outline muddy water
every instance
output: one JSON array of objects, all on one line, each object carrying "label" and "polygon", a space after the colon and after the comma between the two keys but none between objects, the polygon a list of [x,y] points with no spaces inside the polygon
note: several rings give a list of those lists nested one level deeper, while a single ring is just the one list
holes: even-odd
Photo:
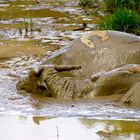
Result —
[{"label": "muddy water", "polygon": [[[40,0],[40,3],[36,3],[35,0],[0,0],[0,123],[2,127],[0,127],[0,139],[7,140],[11,139],[30,140],[50,140],[55,139],[60,140],[89,139],[109,139],[114,139],[112,138],[134,140],[139,139],[140,131],[139,133],[140,127],[139,123],[140,115],[140,109],[120,105],[120,104],[115,101],[120,97],[114,97],[98,98],[91,101],[83,100],[58,100],[50,99],[37,95],[33,95],[26,93],[20,93],[16,90],[15,85],[19,77],[27,75],[30,68],[40,64],[40,63],[45,61],[52,52],[68,44],[70,41],[79,36],[86,31],[72,31],[75,29],[82,26],[83,21],[89,24],[86,30],[95,29],[98,17],[87,17],[83,14],[83,10],[77,6],[77,0]],[[103,133],[96,133],[103,130]],[[56,118],[50,118],[52,117],[58,117]],[[76,118],[81,117],[83,118]]]},{"label": "muddy water", "polygon": [[[93,140],[139,140],[140,138],[139,134],[140,132],[139,126],[140,124],[139,122],[125,121],[107,121],[98,120],[87,118],[59,118],[39,117],[35,117],[15,116],[6,117],[8,116],[2,116],[1,115],[0,120],[1,125],[0,130],[1,131],[0,136],[3,140],[10,140],[8,139],[17,140],[68,140],[86,140],[84,139]],[[8,135],[4,135],[7,133],[8,131]],[[14,130],[13,128],[14,125]]]}]

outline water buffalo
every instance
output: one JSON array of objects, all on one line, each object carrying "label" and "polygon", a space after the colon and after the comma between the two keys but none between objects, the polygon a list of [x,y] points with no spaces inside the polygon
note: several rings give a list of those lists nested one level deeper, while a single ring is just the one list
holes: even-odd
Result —
[{"label": "water buffalo", "polygon": [[83,35],[79,38],[73,41],[70,45],[63,48],[53,53],[46,61],[42,63],[42,66],[37,66],[39,67],[37,71],[34,70],[30,71],[29,76],[23,80],[20,80],[17,84],[17,89],[23,89],[29,92],[37,93],[36,92],[45,94],[46,96],[58,98],[79,98],[86,97],[91,98],[97,96],[102,96],[121,93],[124,94],[134,85],[140,80],[140,75],[139,71],[140,65],[140,37],[134,35],[121,32],[113,31],[93,31],[95,32],[90,32]]}]

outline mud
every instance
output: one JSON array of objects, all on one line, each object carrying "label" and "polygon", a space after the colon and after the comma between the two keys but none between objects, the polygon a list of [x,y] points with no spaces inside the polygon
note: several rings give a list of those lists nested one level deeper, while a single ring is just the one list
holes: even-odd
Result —
[{"label": "mud", "polygon": [[[96,29],[98,17],[86,17],[82,9],[77,4],[77,0],[70,1],[68,0],[41,0],[38,4],[34,1],[22,0],[0,0],[0,115],[1,131],[0,138],[4,140],[14,139],[39,140],[39,139],[43,140],[60,139],[58,140],[69,139],[71,140],[76,139],[100,139],[101,137],[95,133],[101,130],[106,130],[104,127],[111,129],[115,136],[119,134],[119,139],[129,139],[134,140],[139,139],[139,129],[132,129],[139,127],[139,122],[134,122],[140,119],[140,109],[136,107],[134,108],[120,105],[117,101],[120,97],[116,97],[97,98],[93,100],[56,100],[47,98],[38,94],[34,95],[27,93],[18,93],[15,87],[18,78],[27,75],[31,67],[34,67],[45,61],[50,55],[54,51],[68,44],[72,40],[78,37],[87,30]],[[82,26],[83,22],[88,23],[88,29],[81,31],[72,31],[75,29]],[[46,116],[53,117],[61,117],[59,118],[53,118],[48,121]],[[129,131],[124,129],[125,124],[129,126]],[[58,126],[59,132],[59,138],[57,134],[56,126]],[[94,120],[94,119],[107,119],[107,121]],[[78,117],[87,117],[82,119],[75,119]],[[62,117],[75,117],[73,118],[60,118]],[[116,120],[129,120],[128,122]],[[88,116],[92,118],[93,120],[87,119]],[[69,123],[66,127],[65,123]],[[74,125],[76,129],[72,129]],[[119,132],[115,132],[117,128]],[[38,132],[37,136],[34,135]],[[110,121],[115,120],[117,121]]]}]

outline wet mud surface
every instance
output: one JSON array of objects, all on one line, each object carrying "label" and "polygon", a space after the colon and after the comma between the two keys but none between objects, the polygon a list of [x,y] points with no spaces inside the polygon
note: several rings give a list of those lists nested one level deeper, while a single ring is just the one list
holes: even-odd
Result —
[{"label": "wet mud surface", "polygon": [[[8,123],[13,122],[17,128],[21,125],[21,131],[17,137],[12,136],[15,140],[20,138],[22,140],[20,136],[22,136],[26,126],[32,127],[39,132],[36,140],[40,139],[44,140],[46,138],[50,140],[58,139],[60,140],[67,139],[72,140],[76,138],[83,140],[88,134],[89,140],[94,138],[99,139],[103,137],[95,133],[104,128],[105,126],[110,128],[108,132],[116,131],[116,127],[120,132],[113,132],[115,136],[119,134],[119,139],[139,139],[140,132],[136,130],[124,130],[123,125],[125,124],[139,128],[140,109],[121,105],[116,100],[120,98],[115,96],[116,97],[97,98],[94,100],[60,100],[50,99],[40,95],[32,95],[28,93],[19,93],[16,89],[15,84],[19,78],[28,74],[30,68],[38,65],[47,60],[51,53],[68,44],[72,40],[78,37],[87,30],[96,29],[98,17],[86,17],[83,10],[78,5],[76,0],[71,1],[67,0],[40,0],[40,3],[37,3],[33,0],[30,1],[26,0],[0,0],[0,121],[3,127],[9,127]],[[57,124],[61,127],[66,123],[71,122],[72,124],[68,124],[68,127],[72,127],[71,125],[76,125],[76,131],[84,132],[83,135],[79,135],[78,132],[73,135],[72,134],[68,135],[69,129],[67,129],[65,133],[60,127],[60,135],[58,138],[56,128]],[[88,28],[83,31],[73,31],[77,28],[82,26],[83,22],[88,23]],[[46,129],[49,133],[49,128],[44,125],[52,124],[50,137],[48,134],[41,135],[42,130]],[[4,140],[8,140],[5,128],[0,136]],[[35,139],[34,134],[30,133],[26,138],[26,140],[30,139]],[[46,116],[53,117],[59,117],[61,118],[53,118],[48,121]],[[122,121],[110,121],[113,120],[129,120],[128,122]],[[84,119],[75,118],[70,117],[83,117]],[[71,118],[63,118],[60,117],[69,117]],[[109,120],[107,121],[99,121],[102,120]],[[93,119],[86,119],[90,117]],[[39,125],[41,123],[40,127],[35,125]],[[43,123],[39,122],[43,120]],[[33,118],[29,116],[34,116]],[[97,129],[101,127],[102,129]]]}]

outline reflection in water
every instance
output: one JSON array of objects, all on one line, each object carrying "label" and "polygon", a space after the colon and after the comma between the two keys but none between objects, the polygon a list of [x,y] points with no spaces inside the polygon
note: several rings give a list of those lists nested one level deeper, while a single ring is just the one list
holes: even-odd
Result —
[{"label": "reflection in water", "polygon": [[[0,125],[1,123],[0,132],[0,139],[5,140],[10,140],[8,139],[15,140],[59,140],[111,140],[139,140],[140,138],[140,121],[127,121],[115,120],[117,121],[109,120],[99,120],[83,118],[59,118],[37,117],[24,117],[0,115]],[[8,136],[7,134],[8,131]]]},{"label": "reflection in water", "polygon": [[80,119],[80,122],[84,125],[85,125],[87,129],[97,128],[101,126],[103,127],[98,131],[97,132],[98,135],[105,138],[124,140],[128,139],[133,140],[139,140],[140,138],[140,121],[135,121],[119,120],[101,120],[85,119]]},{"label": "reflection in water", "polygon": [[43,117],[39,116],[35,116],[32,118],[34,123],[38,125],[40,125],[40,121],[43,121],[52,119],[52,117]]}]

